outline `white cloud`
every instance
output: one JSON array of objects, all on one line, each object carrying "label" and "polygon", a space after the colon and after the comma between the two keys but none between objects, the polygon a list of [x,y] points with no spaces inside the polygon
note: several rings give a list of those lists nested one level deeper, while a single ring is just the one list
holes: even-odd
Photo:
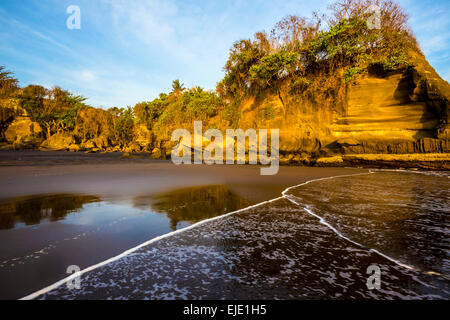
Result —
[{"label": "white cloud", "polygon": [[[234,41],[252,36],[255,32],[264,29],[269,30],[279,19],[288,14],[309,16],[314,9],[325,10],[327,4],[334,0],[305,1],[293,0],[282,0],[278,2],[267,0],[209,0],[205,1],[199,0],[103,0],[99,1],[79,0],[82,10],[83,28],[78,32],[69,33],[65,27],[63,12],[60,30],[55,24],[26,19],[25,15],[10,18],[0,7],[0,23],[12,27],[11,35],[6,34],[0,46],[4,56],[13,57],[11,66],[13,70],[25,74],[30,82],[58,85],[89,97],[88,102],[96,106],[121,106],[132,105],[139,101],[153,99],[158,93],[169,89],[171,81],[178,78],[188,86],[199,85],[211,90],[223,75],[222,68],[226,61],[229,49]],[[427,57],[436,69],[448,80],[449,70],[448,64],[449,23],[442,5],[429,4],[411,0],[400,0],[411,14],[411,24]],[[53,9],[61,2],[54,0]]]},{"label": "white cloud", "polygon": [[47,43],[64,50],[68,52],[72,51],[71,50],[68,46],[58,41],[57,41],[50,36],[44,34],[31,28],[25,24],[22,23],[13,18],[5,19],[4,17],[0,16],[0,21],[1,21],[8,24],[13,28],[17,30],[21,30],[22,32],[34,35],[34,36],[47,42]]},{"label": "white cloud", "polygon": [[114,1],[108,0],[104,0],[110,7],[115,30],[121,37],[122,41],[132,46],[134,41],[138,40],[143,43],[152,48],[161,47],[165,49],[172,49],[176,39],[176,32],[169,22],[171,18],[175,17],[178,11],[177,6],[173,3],[169,1],[155,0],[146,1],[128,0],[120,0]]},{"label": "white cloud", "polygon": [[79,78],[83,81],[89,83],[91,83],[95,81],[96,79],[97,78],[95,73],[91,70],[85,69],[86,70],[82,70],[79,74]]}]

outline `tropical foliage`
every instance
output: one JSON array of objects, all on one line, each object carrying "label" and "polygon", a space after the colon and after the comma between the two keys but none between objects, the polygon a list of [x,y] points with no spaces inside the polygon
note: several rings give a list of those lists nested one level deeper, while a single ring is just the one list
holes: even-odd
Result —
[{"label": "tropical foliage", "polygon": [[[73,134],[77,142],[85,141],[102,137],[106,144],[113,146],[125,146],[133,141],[136,126],[143,126],[160,140],[169,140],[172,129],[192,124],[192,120],[203,120],[210,128],[220,125],[237,126],[241,113],[241,104],[248,96],[261,97],[268,93],[277,94],[284,108],[283,117],[287,116],[286,96],[303,96],[316,99],[336,99],[341,88],[354,80],[357,75],[367,73],[374,68],[386,73],[409,66],[409,52],[420,50],[407,24],[407,15],[399,5],[389,0],[339,0],[332,5],[328,16],[315,13],[312,18],[289,16],[283,19],[269,32],[257,32],[252,39],[242,39],[232,45],[224,70],[224,78],[218,83],[215,91],[208,91],[198,87],[186,88],[180,80],[173,81],[171,93],[162,93],[154,100],[141,102],[132,107],[120,108],[116,107],[106,110],[93,108],[87,105],[83,96],[76,95],[58,87],[48,89],[38,85],[31,85],[21,88],[12,73],[0,66],[0,100],[15,99],[31,118],[41,124],[47,138],[54,134],[64,132]],[[375,13],[373,8],[379,8],[380,28],[371,28],[367,22]],[[267,105],[262,113],[265,119],[273,119],[276,113],[273,105]]]}]

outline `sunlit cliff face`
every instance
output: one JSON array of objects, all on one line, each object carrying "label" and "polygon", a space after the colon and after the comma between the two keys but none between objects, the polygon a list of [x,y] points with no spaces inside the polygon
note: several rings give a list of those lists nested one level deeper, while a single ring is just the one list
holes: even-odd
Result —
[{"label": "sunlit cliff face", "polygon": [[[448,104],[447,100],[450,96],[450,85],[439,77],[422,55],[414,54],[415,67],[381,75],[374,73],[358,77],[350,83],[347,89],[343,86],[328,99],[317,91],[317,96],[300,98],[286,94],[283,100],[285,106],[277,95],[268,95],[258,101],[252,98],[245,101],[242,105],[241,123],[244,128],[251,125],[280,127],[280,153],[285,154],[301,155],[303,153],[313,153],[321,151],[333,153],[375,154],[382,153],[407,154],[425,152],[448,152],[450,147],[449,139],[442,124],[447,116]],[[270,117],[264,117],[264,112],[270,109]]]}]

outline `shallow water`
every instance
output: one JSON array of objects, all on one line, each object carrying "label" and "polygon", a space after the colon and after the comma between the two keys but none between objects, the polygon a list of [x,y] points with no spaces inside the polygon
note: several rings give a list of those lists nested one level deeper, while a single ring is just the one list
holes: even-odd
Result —
[{"label": "shallow water", "polygon": [[[449,215],[450,183],[449,174],[376,171],[372,173],[318,180],[288,189],[281,197],[202,224],[149,244],[123,257],[81,275],[81,290],[71,290],[64,284],[38,297],[44,299],[324,299],[450,299],[449,262]],[[192,223],[250,206],[251,202],[236,195],[224,186],[209,186],[175,190],[171,192],[118,200],[82,195],[64,195],[10,199],[0,204],[4,216],[0,223],[0,241],[11,244],[0,249],[0,264],[1,294],[5,297],[18,298],[42,288],[66,276],[67,265],[76,264],[83,268],[107,259],[157,236],[188,226]],[[372,290],[367,287],[368,266],[378,266],[381,271],[381,288]]]},{"label": "shallow water", "polygon": [[363,175],[318,181],[301,187],[289,190],[286,195],[290,198],[324,219],[346,237],[368,248],[375,249],[401,263],[412,267],[423,272],[428,271],[450,276],[450,179],[446,173],[429,175],[429,174],[381,171],[368,175]]},{"label": "shallow water", "polygon": [[[64,284],[38,297],[45,299],[298,299],[450,299],[448,231],[449,233],[449,181],[446,175],[394,172],[376,172],[371,174],[359,175],[317,181],[290,189],[284,197],[214,220],[145,246],[126,256],[82,275],[81,290],[70,290]],[[370,290],[367,285],[369,265],[380,267],[381,288]]]},{"label": "shallow water", "polygon": [[164,193],[138,196],[130,199],[102,199],[97,196],[64,194],[32,196],[0,200],[0,207],[0,252],[0,298],[20,298],[67,276],[67,266],[76,265],[82,269],[107,259],[150,239],[190,225],[196,222],[248,206],[250,202],[238,196],[222,185],[179,189]]}]

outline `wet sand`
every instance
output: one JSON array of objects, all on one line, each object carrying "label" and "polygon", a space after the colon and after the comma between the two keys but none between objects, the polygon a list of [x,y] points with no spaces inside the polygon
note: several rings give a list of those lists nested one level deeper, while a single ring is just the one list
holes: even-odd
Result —
[{"label": "wet sand", "polygon": [[[187,165],[176,166],[169,161],[163,161],[144,159],[120,159],[120,154],[88,154],[80,153],[22,151],[18,152],[0,152],[0,202],[6,203],[21,197],[51,197],[55,195],[74,195],[78,197],[97,197],[109,203],[107,210],[112,210],[115,204],[132,200],[135,204],[151,194],[168,192],[182,188],[200,186],[223,186],[238,196],[253,204],[279,197],[285,188],[317,178],[350,174],[368,171],[361,169],[293,167],[281,167],[277,176],[261,176],[259,166],[227,166]],[[51,255],[37,259],[31,264],[26,264],[2,271],[3,286],[1,298],[20,298],[64,278],[66,266],[74,263],[84,268],[103,261],[152,238],[171,231],[158,226],[151,226],[140,223],[127,231],[126,237],[112,233],[95,233],[91,236],[68,242],[64,241],[51,248]],[[38,251],[54,240],[87,232],[91,230],[86,226],[63,224],[45,224],[39,226],[39,230],[28,229],[12,230],[5,230],[1,238],[3,243],[10,243],[0,251],[8,254],[2,260]],[[131,234],[135,230],[136,235]]]},{"label": "wet sand", "polygon": [[[446,196],[441,197],[440,185],[448,186],[448,176],[430,176],[406,172],[375,172],[343,176],[320,180],[285,190],[283,196],[218,218],[206,221],[154,241],[149,241],[127,253],[109,260],[88,270],[81,275],[81,287],[78,291],[67,287],[64,281],[38,292],[30,298],[49,299],[266,299],[403,299],[407,300],[448,299],[450,295],[448,272],[448,261],[445,254],[445,240],[449,225],[444,221],[447,214]],[[368,267],[375,267],[380,269],[380,288],[369,288],[370,281]],[[441,273],[427,272],[428,266],[417,264],[420,259],[433,268],[443,266]],[[325,204],[330,205],[323,220],[315,214]],[[333,220],[339,217],[343,219],[357,219],[353,222],[349,221],[344,225]],[[300,202],[309,194],[316,205]],[[414,206],[416,197],[421,195],[420,207]],[[405,204],[408,204],[410,217],[405,217]],[[436,221],[428,216],[437,216]],[[346,230],[342,235],[338,229]],[[365,233],[359,236],[354,233]]]},{"label": "wet sand", "polygon": [[[448,299],[450,290],[446,276],[425,272],[419,268],[406,266],[394,260],[406,252],[403,248],[405,241],[417,240],[422,230],[431,244],[443,245],[439,237],[428,239],[422,223],[419,232],[404,223],[397,223],[398,231],[391,233],[392,222],[383,227],[380,212],[389,222],[394,216],[400,221],[406,219],[391,209],[392,203],[374,211],[377,232],[386,231],[383,241],[393,243],[379,252],[370,246],[379,247],[378,243],[366,245],[367,239],[352,233],[361,232],[368,223],[358,225],[362,213],[367,214],[370,206],[391,196],[397,205],[397,189],[390,190],[394,181],[405,179],[403,191],[408,199],[423,205],[418,196],[424,195],[423,183],[440,184],[433,178],[411,180],[406,173],[399,173],[395,177],[371,174],[366,169],[336,168],[282,167],[277,176],[260,176],[258,166],[176,166],[166,161],[138,160],[122,160],[116,155],[78,155],[74,158],[61,154],[16,154],[0,159],[0,179],[5,182],[0,188],[0,199],[29,195],[62,193],[94,195],[113,201],[139,197],[148,194],[195,186],[223,186],[255,205],[220,217],[207,220],[151,241],[143,241],[126,254],[105,256],[99,264],[81,275],[81,290],[68,289],[65,281],[48,283],[49,288],[40,287],[30,291],[35,299],[272,299]],[[333,206],[321,214],[345,231],[349,238],[310,211],[311,206],[303,204],[307,189],[316,204],[314,210],[329,204]],[[383,275],[381,288],[371,291],[367,286],[367,267],[377,265]],[[354,214],[358,221],[342,226],[334,220],[334,213],[345,218]],[[446,210],[447,204],[439,204],[440,195],[428,197],[438,204],[429,208]],[[285,189],[312,180],[316,181],[295,188]],[[376,192],[373,177],[380,177]],[[329,198],[333,191],[337,192],[333,202]],[[412,235],[400,239],[407,231]],[[445,228],[445,223],[438,223],[438,227]],[[351,201],[359,201],[359,208]],[[442,266],[448,266],[444,258]],[[366,233],[373,232],[368,226]],[[418,224],[415,217],[411,222]],[[442,260],[439,254],[435,258]]]},{"label": "wet sand", "polygon": [[260,166],[238,165],[187,165],[175,166],[172,162],[146,159],[120,159],[120,154],[83,154],[63,152],[47,152],[25,151],[7,152],[1,151],[0,159],[0,199],[32,195],[61,193],[98,195],[105,199],[112,198],[118,199],[148,194],[154,192],[162,192],[184,187],[211,185],[226,185],[231,191],[253,202],[265,201],[279,196],[285,188],[310,180],[319,178],[368,171],[363,169],[339,168],[281,167],[279,173],[274,176],[260,176]]},{"label": "wet sand", "polygon": [[[81,286],[79,290],[68,289],[65,283],[34,298],[51,300],[56,299],[109,299],[120,300],[124,299],[191,300],[203,299],[208,300],[235,299],[242,300],[265,299],[298,300],[302,299],[313,300],[427,299],[448,299],[448,289],[443,289],[447,284],[428,275],[404,268],[363,247],[359,247],[342,238],[299,207],[293,205],[286,199],[282,198],[273,202],[206,223],[200,226],[147,245],[126,256],[81,275]],[[382,274],[382,284],[379,290],[369,290],[366,285],[368,276],[366,271],[369,265],[378,265]]]}]

